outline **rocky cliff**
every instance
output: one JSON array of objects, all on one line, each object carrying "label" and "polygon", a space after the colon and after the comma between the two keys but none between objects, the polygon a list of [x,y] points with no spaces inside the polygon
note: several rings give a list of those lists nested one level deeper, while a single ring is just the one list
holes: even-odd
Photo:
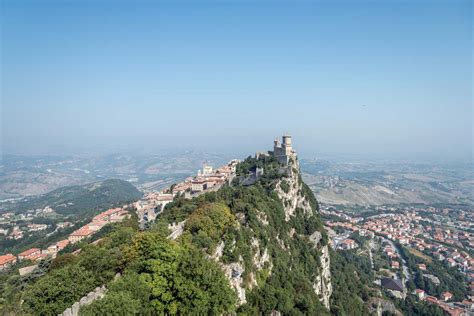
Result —
[{"label": "rocky cliff", "polygon": [[[287,286],[295,288],[287,290],[292,295],[298,296],[299,287],[303,287],[307,296],[311,291],[319,304],[329,310],[332,291],[329,250],[327,243],[327,237],[319,218],[317,201],[302,180],[297,161],[290,167],[281,166],[270,160],[249,158],[240,165],[241,179],[247,179],[249,174],[258,167],[264,169],[263,174],[254,184],[243,186],[236,180],[228,190],[232,191],[233,197],[230,202],[230,207],[236,216],[237,224],[235,230],[223,237],[210,257],[219,263],[238,297],[238,305],[247,308],[252,305],[259,311],[266,310],[260,306],[255,306],[255,296],[265,296],[281,289],[273,288],[275,280],[287,279],[298,284],[276,285],[274,287]],[[277,304],[271,310],[284,312]]]},{"label": "rocky cliff", "polygon": [[[301,210],[306,217],[317,216],[318,209],[312,209],[310,198],[306,194],[313,194],[305,191],[305,185],[300,175],[298,161],[296,160],[292,168],[288,168],[287,176],[280,180],[276,186],[276,191],[283,204],[285,213],[285,221],[289,221],[293,215],[294,217],[297,209]],[[320,231],[315,231],[311,236],[309,240],[313,243],[315,248],[320,250],[321,255],[319,259],[320,265],[319,275],[315,278],[313,287],[316,293],[326,308],[330,309],[330,297],[332,293],[332,288],[330,268],[330,259],[328,245],[320,245],[322,234]],[[318,208],[317,205],[313,208]]]},{"label": "rocky cliff", "polygon": [[223,186],[217,191],[204,194],[192,199],[180,198],[169,205],[160,217],[160,222],[164,222],[171,231],[170,239],[180,242],[191,243],[204,251],[208,259],[217,263],[236,295],[235,299],[236,311],[245,314],[259,314],[268,315],[274,313],[289,314],[328,315],[330,308],[330,300],[333,288],[330,269],[330,258],[327,235],[320,220],[317,201],[308,186],[302,180],[296,159],[289,167],[270,156],[262,156],[257,158],[249,157],[237,165],[236,176],[232,183]]}]

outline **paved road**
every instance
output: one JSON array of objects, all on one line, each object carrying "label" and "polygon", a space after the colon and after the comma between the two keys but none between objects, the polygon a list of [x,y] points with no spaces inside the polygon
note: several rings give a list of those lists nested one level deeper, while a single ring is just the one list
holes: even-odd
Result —
[{"label": "paved road", "polygon": [[400,252],[398,248],[391,240],[384,238],[387,242],[391,244],[392,248],[397,252],[398,256],[402,262],[402,268],[403,274],[402,279],[404,283],[408,282],[409,279],[410,281],[411,276],[408,269],[405,259],[402,257]]},{"label": "paved road", "polygon": [[369,246],[369,258],[371,263],[371,267],[373,271],[374,269],[374,263],[372,251],[374,247],[374,240],[372,239],[370,239]]}]

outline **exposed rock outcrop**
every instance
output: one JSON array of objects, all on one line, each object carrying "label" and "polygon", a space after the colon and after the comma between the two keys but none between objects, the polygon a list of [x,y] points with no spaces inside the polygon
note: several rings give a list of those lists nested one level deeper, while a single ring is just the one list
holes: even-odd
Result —
[{"label": "exposed rock outcrop", "polygon": [[393,302],[380,298],[376,298],[374,297],[369,300],[368,304],[370,307],[371,313],[378,316],[382,316],[383,312],[388,312],[394,315],[398,316],[402,316],[403,314],[398,310],[396,308]]},{"label": "exposed rock outcrop", "polygon": [[[310,203],[303,193],[304,192],[303,185],[299,177],[299,168],[297,162],[296,162],[294,167],[288,172],[288,176],[280,180],[276,186],[276,191],[283,204],[285,215],[285,220],[289,221],[292,216],[294,216],[297,209],[301,209],[306,216],[311,216],[315,210],[312,210]],[[322,232],[316,231],[308,237],[309,242],[313,243],[316,249],[320,249],[321,253],[320,261],[321,267],[320,275],[315,278],[313,287],[320,300],[326,308],[330,309],[330,298],[332,294],[332,288],[330,268],[330,259],[329,250],[327,245],[321,247],[320,242],[322,238]],[[293,236],[294,232],[292,228],[290,235]]]},{"label": "exposed rock outcrop", "polygon": [[320,260],[321,266],[320,275],[316,277],[313,287],[320,300],[326,308],[330,309],[330,297],[332,294],[332,286],[330,268],[330,261],[329,250],[327,244],[321,248],[321,255]]},{"label": "exposed rock outcrop", "polygon": [[289,176],[282,179],[277,183],[276,187],[276,191],[283,204],[285,212],[285,220],[289,221],[291,217],[295,214],[297,208],[302,209],[305,214],[312,214],[312,212],[310,204],[302,193],[303,188],[302,184],[299,180],[298,172],[290,171]]},{"label": "exposed rock outcrop", "polygon": [[231,285],[236,291],[238,299],[238,305],[246,304],[246,291],[244,285],[244,281],[242,275],[244,273],[245,269],[242,263],[243,259],[240,256],[239,262],[235,262],[228,264],[223,265],[223,270]]}]

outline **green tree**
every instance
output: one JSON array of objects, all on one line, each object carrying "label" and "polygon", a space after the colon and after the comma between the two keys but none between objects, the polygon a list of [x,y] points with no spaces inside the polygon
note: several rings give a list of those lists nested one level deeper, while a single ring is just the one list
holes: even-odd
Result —
[{"label": "green tree", "polygon": [[35,315],[56,315],[61,313],[84,295],[95,287],[95,281],[92,272],[85,270],[82,266],[71,265],[60,269],[56,269],[47,274],[36,282],[27,286],[22,296],[23,300],[23,308],[27,313]]},{"label": "green tree", "polygon": [[79,315],[83,316],[90,316],[113,315],[143,315],[140,300],[135,298],[128,292],[115,292],[108,294],[103,298],[95,301],[88,305],[81,307]]}]

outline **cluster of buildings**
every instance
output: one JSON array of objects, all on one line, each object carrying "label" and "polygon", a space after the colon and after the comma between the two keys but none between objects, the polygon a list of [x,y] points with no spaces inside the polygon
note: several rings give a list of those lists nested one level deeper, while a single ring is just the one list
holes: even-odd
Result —
[{"label": "cluster of buildings", "polygon": [[[423,208],[407,207],[400,209],[392,207],[378,210],[382,213],[365,218],[352,216],[351,212],[338,211],[328,207],[321,209],[321,214],[332,219],[325,222],[326,226],[332,230],[338,228],[352,232],[357,232],[361,235],[371,237],[378,236],[386,241],[395,241],[407,247],[412,248],[433,259],[443,262],[449,267],[456,268],[466,276],[470,296],[461,302],[451,302],[452,294],[446,291],[438,298],[427,296],[422,289],[417,289],[414,293],[418,298],[437,305],[450,315],[465,315],[466,311],[474,307],[474,259],[468,253],[473,250],[474,236],[472,232],[474,222],[470,222],[473,218],[469,212],[444,208],[440,209],[432,207]],[[381,249],[389,262],[390,269],[398,270],[402,267],[403,261],[391,242]],[[440,285],[440,280],[434,275],[428,274],[426,264],[420,263],[417,267],[423,272],[423,276],[429,279],[436,285]],[[339,243],[338,249],[347,249],[346,245]],[[393,286],[394,281],[387,282]]]},{"label": "cluster of buildings", "polygon": [[425,291],[421,289],[416,289],[413,294],[416,295],[419,300],[423,300],[431,304],[436,305],[445,311],[448,315],[453,316],[457,316],[472,315],[467,313],[466,314],[466,309],[470,310],[474,310],[474,302],[469,300],[465,300],[461,302],[449,303],[453,299],[453,294],[447,291],[442,293],[439,298],[432,296],[427,295]]},{"label": "cluster of buildings", "polygon": [[180,194],[188,194],[188,197],[195,196],[203,192],[219,189],[224,183],[232,181],[232,180],[235,175],[236,167],[238,160],[232,160],[227,164],[216,169],[214,169],[210,166],[204,166],[202,170],[199,170],[196,176],[188,178],[183,182],[171,188],[171,192],[173,195]]},{"label": "cluster of buildings", "polygon": [[112,223],[121,222],[124,218],[128,216],[128,212],[125,208],[116,208],[110,209],[99,214],[94,217],[91,222],[81,227],[69,235],[67,240],[71,243],[76,243],[86,238],[88,238],[98,231],[107,224]]},{"label": "cluster of buildings", "polygon": [[330,227],[339,227],[356,232],[363,236],[382,236],[390,240],[396,241],[403,245],[411,247],[427,254],[439,261],[445,261],[450,267],[457,267],[462,273],[474,273],[474,260],[466,250],[474,250],[470,246],[474,240],[474,235],[469,231],[463,231],[458,229],[440,226],[433,222],[432,218],[423,216],[414,210],[404,213],[391,213],[372,216],[364,220],[360,217],[354,218],[339,211],[327,211],[321,210],[322,214],[337,216],[345,221],[327,221],[325,224]]},{"label": "cluster of buildings", "polygon": [[378,235],[384,236],[391,240],[397,241],[401,244],[411,247],[429,255],[436,260],[445,261],[449,267],[457,267],[462,273],[474,275],[474,258],[471,257],[466,250],[473,250],[469,245],[466,246],[462,243],[458,243],[459,239],[464,239],[470,242],[474,241],[474,236],[469,231],[460,231],[456,229],[440,226],[433,223],[432,219],[422,216],[415,211],[402,214],[383,214],[371,218],[363,223],[362,228],[373,232]]},{"label": "cluster of buildings", "polygon": [[11,253],[0,256],[0,271],[8,268],[18,262],[28,260],[32,262],[38,262],[50,256],[55,257],[57,253],[66,247],[70,243],[69,240],[65,239],[50,245],[47,249],[31,248],[16,255],[11,254]]},{"label": "cluster of buildings", "polygon": [[[18,262],[28,260],[32,262],[38,262],[48,257],[55,257],[59,251],[63,250],[67,245],[76,243],[86,238],[90,237],[104,226],[110,223],[120,222],[129,215],[125,205],[124,208],[118,208],[110,209],[99,214],[93,218],[91,222],[81,227],[69,235],[68,238],[49,245],[46,249],[32,248],[15,255],[11,254],[11,253],[0,256],[0,270],[6,269]],[[72,225],[70,222],[57,223],[59,228],[65,228]]]},{"label": "cluster of buildings", "polygon": [[182,182],[175,184],[168,188],[159,192],[149,192],[140,200],[132,204],[136,208],[141,227],[144,227],[145,223],[154,221],[159,213],[161,213],[165,206],[172,201],[176,195],[180,195],[186,198],[191,198],[207,192],[218,190],[223,184],[231,182],[235,176],[238,160],[233,160],[224,165],[214,170],[211,166],[205,165],[202,170],[198,170],[197,175],[192,177],[188,177]]},{"label": "cluster of buildings", "polygon": [[348,239],[344,239],[339,245],[339,248],[343,250],[349,250],[354,249],[358,247],[357,243],[352,239],[346,238]]},{"label": "cluster of buildings", "polygon": [[50,207],[48,206],[42,209],[28,210],[25,212],[20,214],[16,214],[12,212],[7,212],[0,215],[0,235],[4,235],[7,239],[18,240],[23,238],[29,234],[27,233],[32,233],[46,230],[51,226],[44,224],[29,224],[25,225],[24,222],[31,221],[40,216],[47,216],[55,211]]}]

